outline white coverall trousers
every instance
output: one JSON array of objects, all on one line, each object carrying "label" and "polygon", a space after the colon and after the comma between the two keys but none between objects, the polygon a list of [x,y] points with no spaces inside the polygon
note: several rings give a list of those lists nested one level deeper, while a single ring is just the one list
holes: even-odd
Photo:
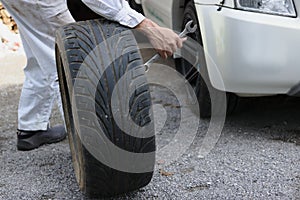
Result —
[{"label": "white coverall trousers", "polygon": [[68,23],[74,22],[74,20],[67,8],[66,1],[64,0],[1,0],[4,6],[16,21],[20,32],[22,41],[27,59],[27,63],[24,69],[25,78],[20,99],[18,111],[18,129],[30,131],[39,130],[47,130],[50,116],[55,101],[58,102],[61,113],[63,113],[59,89],[55,58],[55,53],[54,49],[55,43],[55,33],[58,28]]},{"label": "white coverall trousers", "polygon": [[[55,58],[55,33],[58,28],[68,23],[75,22],[67,7],[66,0],[0,0],[8,11],[16,21],[20,32],[24,48],[27,58],[27,63],[24,69],[25,76],[25,80],[21,94],[18,112],[18,129],[26,131],[47,130],[49,120],[54,102],[57,101],[62,114],[63,114],[58,81]],[[106,18],[112,20],[129,27],[134,27],[144,19],[144,16],[131,9],[127,1],[123,0],[81,0],[94,11]]]}]

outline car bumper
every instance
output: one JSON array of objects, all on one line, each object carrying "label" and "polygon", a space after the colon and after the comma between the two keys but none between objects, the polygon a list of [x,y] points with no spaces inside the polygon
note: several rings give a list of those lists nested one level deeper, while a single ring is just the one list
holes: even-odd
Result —
[{"label": "car bumper", "polygon": [[201,28],[209,76],[213,86],[218,89],[241,94],[286,94],[295,85],[300,82],[300,19],[248,12],[228,8],[224,8],[219,13],[216,6],[196,5],[200,26]]}]

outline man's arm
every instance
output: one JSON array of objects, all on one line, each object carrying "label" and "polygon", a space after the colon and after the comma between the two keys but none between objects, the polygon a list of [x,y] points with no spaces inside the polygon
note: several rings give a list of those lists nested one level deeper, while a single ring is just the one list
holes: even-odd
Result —
[{"label": "man's arm", "polygon": [[88,7],[98,14],[110,20],[118,22],[123,25],[131,28],[135,28],[139,30],[145,34],[148,38],[150,42],[153,46],[164,59],[170,56],[175,52],[177,48],[182,48],[182,43],[186,40],[178,37],[179,36],[170,29],[161,27],[149,19],[146,18],[141,14],[130,8],[128,2],[124,0],[82,0]]},{"label": "man's arm", "polygon": [[85,4],[92,10],[98,14],[110,20],[118,22],[123,25],[132,28],[136,27],[139,24],[146,18],[141,14],[132,9],[129,5],[127,1],[123,0],[83,0],[81,1]]},{"label": "man's arm", "polygon": [[161,27],[152,21],[146,18],[142,21],[142,22],[135,27],[137,29],[143,32],[148,38],[150,42],[162,58],[166,59],[168,56],[172,56],[173,54],[177,49],[182,47],[183,43],[186,39],[187,38],[180,38],[175,32],[170,29],[162,27]]}]

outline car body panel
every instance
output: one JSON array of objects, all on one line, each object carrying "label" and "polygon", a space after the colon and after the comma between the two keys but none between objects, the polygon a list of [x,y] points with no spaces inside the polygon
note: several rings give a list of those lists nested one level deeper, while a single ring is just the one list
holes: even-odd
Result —
[{"label": "car body panel", "polygon": [[213,65],[216,65],[222,76],[226,91],[237,93],[266,94],[272,94],[287,93],[292,86],[299,82],[300,66],[300,58],[299,54],[300,44],[300,22],[299,18],[284,17],[237,10],[225,8],[220,12],[215,12],[216,6],[206,6],[196,5],[203,38],[210,80],[215,88],[221,89],[222,85],[214,77],[215,73]]},{"label": "car body panel", "polygon": [[142,5],[145,16],[146,16],[151,19],[158,24],[165,27],[171,28],[173,27],[172,22],[172,10],[173,0],[142,0]]},{"label": "car body panel", "polygon": [[[221,0],[195,0],[195,4],[200,25],[210,80],[215,88],[238,94],[242,96],[285,94],[295,85],[300,81],[300,58],[299,54],[300,44],[300,20],[299,16],[295,18],[239,10],[233,8],[234,4],[234,0],[227,0],[221,11],[217,11],[220,6]],[[145,12],[146,16],[158,22],[157,17],[152,14],[154,13],[159,16],[161,23],[158,24],[171,28],[180,27],[180,23],[175,20],[174,16],[184,12],[174,12],[174,8],[181,6],[179,1],[171,0],[157,1],[159,0],[142,0],[144,10],[151,9],[152,13]],[[295,7],[300,9],[300,0],[295,0]],[[222,76],[223,82],[217,79],[219,72]],[[225,84],[225,90],[222,85]]]},{"label": "car body panel", "polygon": [[195,4],[202,4],[211,5],[215,5],[220,4],[221,0],[194,0]]},{"label": "car body panel", "polygon": [[195,4],[206,5],[219,5],[223,4],[222,5],[227,7],[231,7],[233,8],[235,4],[234,1],[235,0],[228,0],[224,1],[220,0],[194,0]]}]

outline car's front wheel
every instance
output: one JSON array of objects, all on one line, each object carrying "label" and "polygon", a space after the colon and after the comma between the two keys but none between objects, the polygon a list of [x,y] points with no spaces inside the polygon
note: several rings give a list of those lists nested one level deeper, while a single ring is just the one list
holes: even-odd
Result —
[{"label": "car's front wheel", "polygon": [[[188,36],[199,43],[201,47],[200,53],[198,54],[202,56],[197,64],[200,68],[200,74],[197,70],[195,66],[183,58],[175,59],[176,70],[182,74],[190,83],[194,89],[196,96],[197,96],[200,110],[200,118],[207,118],[211,117],[212,109],[212,103],[211,101],[212,97],[216,97],[223,92],[218,90],[213,87],[210,81],[208,74],[206,63],[204,50],[203,45],[202,37],[199,24],[195,6],[193,1],[190,1],[185,8],[184,14],[183,23],[182,27],[184,27],[187,22],[191,20],[195,23],[198,27],[197,31],[191,34],[188,34]],[[236,106],[237,100],[237,96],[228,92],[226,95],[227,99],[227,114],[232,113]]]}]

